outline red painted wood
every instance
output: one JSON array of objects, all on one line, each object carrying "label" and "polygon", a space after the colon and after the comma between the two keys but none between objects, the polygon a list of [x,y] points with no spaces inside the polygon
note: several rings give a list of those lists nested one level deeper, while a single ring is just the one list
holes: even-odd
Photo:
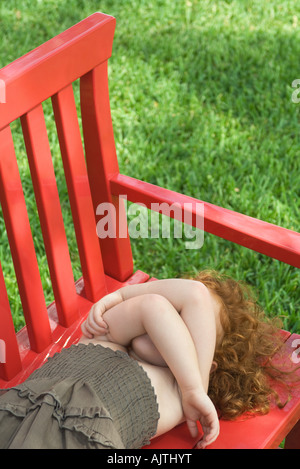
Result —
[{"label": "red painted wood", "polygon": [[52,97],[52,101],[64,167],[73,219],[84,281],[86,295],[88,299],[95,302],[106,293],[106,288],[104,278],[104,272],[99,242],[96,231],[96,225],[90,190],[77,115],[72,85],[70,85]]},{"label": "red painted wood", "polygon": [[21,117],[23,132],[37,204],[47,257],[54,295],[61,324],[65,326],[70,326],[77,317],[78,311],[77,299],[67,241],[65,233],[59,198],[45,123],[42,106],[39,105],[29,113]]},{"label": "red painted wood", "polygon": [[170,205],[177,203],[181,207],[185,207],[185,204],[191,204],[191,210],[194,215],[193,222],[193,226],[195,226],[195,213],[197,204],[204,204],[204,231],[218,236],[291,265],[300,268],[300,233],[295,232],[236,212],[210,204],[182,194],[120,174],[116,174],[111,177],[111,190],[114,195],[127,195],[129,200],[136,203],[144,203],[149,209],[152,203],[166,203]]},{"label": "red painted wood", "polygon": [[144,446],[143,449],[157,450],[158,449],[193,449],[199,438],[200,438],[203,433],[199,425],[199,437],[196,439],[191,437],[188,430],[187,425],[184,423],[179,425],[170,431],[158,437],[151,440],[150,445]]},{"label": "red painted wood", "polygon": [[[129,277],[133,270],[133,263],[130,242],[127,231],[127,219],[123,203],[112,197],[109,184],[110,176],[119,172],[114,140],[110,109],[107,70],[107,63],[103,63],[81,78],[80,84],[81,90],[81,106],[83,130],[85,145],[87,166],[95,213],[99,215],[99,205],[105,203],[115,206],[115,215],[109,220],[109,225],[112,229],[111,234],[100,241],[105,273],[121,281]],[[119,234],[120,228],[122,232],[121,238]]]},{"label": "red painted wood", "polygon": [[0,78],[5,85],[6,99],[6,105],[1,105],[0,122],[0,129],[4,128],[11,122],[27,112],[92,69],[96,65],[102,63],[111,56],[112,45],[115,26],[115,18],[101,13],[95,13],[77,24],[20,58],[3,68],[0,72]]},{"label": "red painted wood", "polygon": [[45,301],[31,232],[19,172],[15,155],[12,137],[9,127],[0,131],[0,199],[13,260],[22,303],[24,315],[26,321],[30,343],[33,350],[40,352],[52,342],[49,323]]},{"label": "red painted wood", "polygon": [[[36,353],[31,347],[28,336],[28,327],[25,327],[16,334],[22,366],[21,370],[7,381],[5,376],[0,376],[0,389],[3,389],[14,386],[22,382],[36,369],[40,367],[47,361],[48,357],[59,351],[63,348],[67,348],[71,345],[78,342],[81,336],[81,330],[80,325],[87,315],[93,303],[93,302],[86,298],[84,282],[81,278],[76,283],[76,289],[78,296],[79,316],[70,327],[66,328],[59,324],[55,301],[48,306],[48,313],[50,321],[52,336],[52,340],[43,351]],[[105,278],[105,285],[107,285],[107,292],[109,293],[123,286],[130,284],[142,283],[148,280],[149,276],[141,271],[137,271],[123,283],[106,275]],[[2,324],[5,324],[1,309],[0,324],[2,332]],[[0,287],[1,285],[1,277],[0,279]]]},{"label": "red painted wood", "polygon": [[9,380],[19,372],[22,366],[15,332],[8,298],[4,279],[1,264],[0,267],[0,304],[1,318],[0,341],[0,379]]}]

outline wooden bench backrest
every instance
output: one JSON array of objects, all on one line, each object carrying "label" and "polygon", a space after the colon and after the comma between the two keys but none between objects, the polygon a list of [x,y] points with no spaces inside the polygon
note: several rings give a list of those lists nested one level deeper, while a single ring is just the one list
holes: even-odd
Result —
[{"label": "wooden bench backrest", "polygon": [[[197,205],[204,204],[204,230],[208,232],[300,268],[300,234],[154,185],[120,174],[116,154],[109,101],[107,63],[111,54],[115,24],[115,18],[100,13],[96,13],[0,70],[0,200],[16,274],[31,349],[38,353],[46,349],[53,340],[28,216],[10,124],[20,118],[48,263],[59,324],[67,328],[75,322],[80,314],[65,230],[42,104],[51,98],[80,258],[86,298],[93,303],[107,292],[106,275],[123,283],[133,272],[133,262],[128,233],[124,235],[126,216],[124,208],[119,202],[119,195],[126,195],[130,201],[143,203],[149,208],[153,208],[153,203],[169,206],[175,203],[191,213],[190,224],[197,226]],[[10,380],[21,368],[18,342],[15,333],[2,269],[0,264],[0,347],[5,343],[6,362],[0,364],[0,379]],[[95,217],[99,203],[114,204],[116,216],[114,220],[116,236],[109,236],[98,241]],[[72,83],[80,79],[80,101],[84,148],[82,142]],[[122,236],[118,236],[120,222],[122,226]],[[168,211],[169,216],[177,215]]]},{"label": "wooden bench backrest", "polygon": [[[103,240],[102,254],[96,231],[95,211],[98,204],[103,201],[112,202],[106,175],[118,172],[108,94],[107,61],[111,54],[115,24],[115,18],[100,13],[96,13],[7,66],[0,71],[0,79],[5,91],[5,102],[0,104],[0,199],[16,275],[31,348],[39,353],[52,342],[48,315],[19,171],[10,124],[20,118],[45,247],[59,322],[64,327],[70,326],[78,317],[78,302],[49,142],[42,103],[51,97],[78,246],[86,297],[94,302],[106,293],[104,271],[121,280],[126,278],[132,273],[132,259],[129,238]],[[2,270],[0,265],[0,315],[1,340],[6,344],[6,363],[0,363],[0,377],[12,377],[20,368],[20,359]],[[72,83],[80,77],[81,111],[82,123],[85,142],[85,154],[83,149]]]}]

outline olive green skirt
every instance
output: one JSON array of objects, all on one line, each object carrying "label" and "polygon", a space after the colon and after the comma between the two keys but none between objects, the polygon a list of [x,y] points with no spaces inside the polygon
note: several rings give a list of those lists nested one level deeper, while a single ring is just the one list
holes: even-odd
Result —
[{"label": "olive green skirt", "polygon": [[48,360],[46,364],[36,371],[22,384],[0,393],[0,448],[71,449],[126,449],[139,448],[149,443],[150,438],[155,435],[159,416],[157,401],[151,382],[143,368],[125,353],[93,344],[85,345],[81,344],[64,350]]}]

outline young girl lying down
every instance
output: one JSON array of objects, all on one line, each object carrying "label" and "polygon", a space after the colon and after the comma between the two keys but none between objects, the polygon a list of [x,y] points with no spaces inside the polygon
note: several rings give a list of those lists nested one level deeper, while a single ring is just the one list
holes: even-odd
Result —
[{"label": "young girl lying down", "polygon": [[[194,280],[180,279],[160,280],[138,285],[127,286],[105,297],[94,305],[87,319],[82,325],[83,337],[82,342],[108,340],[111,346],[116,343],[126,346],[130,356],[141,363],[154,384],[160,408],[160,419],[158,423],[157,435],[167,431],[186,419],[190,431],[193,436],[197,435],[196,420],[200,420],[205,435],[197,446],[203,448],[217,438],[219,428],[215,406],[218,410],[219,417],[232,420],[245,413],[268,413],[272,395],[277,396],[270,386],[268,378],[280,378],[280,371],[268,365],[268,360],[282,344],[278,328],[267,319],[253,298],[248,288],[232,279],[214,272],[203,271]],[[134,329],[138,323],[135,318],[136,313],[140,318],[144,310],[155,331],[145,326],[146,331]],[[185,400],[187,395],[197,397],[197,403],[191,412]],[[186,394],[187,388],[191,394]]]},{"label": "young girl lying down", "polygon": [[139,448],[149,443],[150,439],[168,431],[185,420],[192,436],[196,439],[198,434],[197,421],[200,421],[204,434],[197,444],[197,448],[205,448],[219,436],[219,415],[226,419],[233,419],[245,412],[268,412],[272,391],[268,385],[266,360],[278,346],[276,342],[277,330],[261,317],[262,313],[245,288],[233,280],[221,277],[215,273],[201,272],[196,279],[170,279],[126,286],[104,297],[94,305],[82,326],[83,335],[79,343],[57,354],[20,385],[0,395],[0,448]]}]

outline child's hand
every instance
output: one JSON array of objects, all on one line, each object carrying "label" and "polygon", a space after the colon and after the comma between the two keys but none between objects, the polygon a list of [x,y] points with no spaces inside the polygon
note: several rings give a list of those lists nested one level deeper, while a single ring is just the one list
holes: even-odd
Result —
[{"label": "child's hand", "polygon": [[89,338],[93,338],[95,336],[99,336],[108,334],[108,328],[106,323],[102,317],[106,310],[104,302],[101,300],[94,304],[90,311],[86,320],[81,324],[81,329],[84,335]]},{"label": "child's hand", "polygon": [[105,296],[92,306],[90,311],[86,320],[82,323],[81,328],[84,335],[89,338],[93,338],[94,336],[105,335],[109,332],[108,327],[106,323],[103,319],[104,313],[109,309],[117,305],[123,301],[123,298],[120,290],[118,290]]},{"label": "child's hand", "polygon": [[219,433],[219,419],[215,408],[212,402],[206,393],[202,391],[193,390],[191,391],[183,392],[182,397],[182,404],[184,413],[187,420],[187,425],[191,434],[191,436],[196,438],[198,434],[197,421],[200,421],[204,434],[195,447],[199,449],[203,448],[215,441]]}]

